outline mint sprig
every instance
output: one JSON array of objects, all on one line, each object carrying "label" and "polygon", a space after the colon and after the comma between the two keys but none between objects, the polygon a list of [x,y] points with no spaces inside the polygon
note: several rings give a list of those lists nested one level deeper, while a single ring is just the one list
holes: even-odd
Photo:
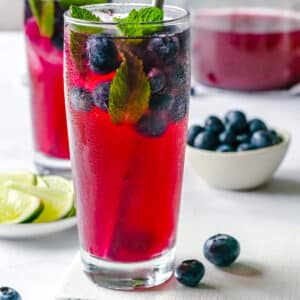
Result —
[{"label": "mint sprig", "polygon": [[123,60],[122,64],[118,69],[110,87],[109,106],[109,113],[113,122],[117,124],[125,122],[128,123],[134,123],[138,121],[146,111],[148,109],[151,91],[149,80],[143,70],[143,62],[135,56],[126,50],[123,50],[122,54]]},{"label": "mint sprig", "polygon": [[139,37],[151,34],[161,30],[162,28],[162,24],[155,24],[163,21],[164,15],[163,10],[157,7],[146,7],[148,8],[143,8],[139,10],[134,9],[130,12],[128,16],[124,18],[115,18],[114,20],[118,23],[117,26],[122,35],[130,37]]},{"label": "mint sprig", "polygon": [[101,18],[92,13],[90,10],[83,8],[80,7],[75,5],[71,5],[70,10],[70,17],[78,19],[88,21],[102,22]]}]

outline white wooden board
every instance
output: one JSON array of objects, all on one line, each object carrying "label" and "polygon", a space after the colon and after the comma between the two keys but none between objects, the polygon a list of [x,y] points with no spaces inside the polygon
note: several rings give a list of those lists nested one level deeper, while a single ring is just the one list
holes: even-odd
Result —
[{"label": "white wooden board", "polygon": [[[196,224],[180,226],[178,246],[178,262],[183,259],[194,258],[200,259],[206,265],[206,276],[198,288],[186,288],[177,283],[174,278],[164,286],[145,292],[124,292],[114,291],[97,287],[87,279],[81,270],[81,265],[79,255],[75,258],[71,267],[67,274],[63,285],[57,295],[57,299],[79,300],[136,300],[222,300],[300,300],[300,226],[279,226],[275,224],[256,223],[254,219],[252,224],[243,224],[243,220],[238,218],[229,223],[220,225],[210,224],[209,218],[204,218]],[[203,244],[206,238],[216,233],[225,233],[232,234],[237,237],[241,244],[241,254],[239,259],[231,268],[223,269],[217,269],[204,259],[202,253]]]}]

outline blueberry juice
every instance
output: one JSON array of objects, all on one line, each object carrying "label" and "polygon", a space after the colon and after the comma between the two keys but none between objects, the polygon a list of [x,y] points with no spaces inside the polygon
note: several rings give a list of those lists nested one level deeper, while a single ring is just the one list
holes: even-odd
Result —
[{"label": "blueberry juice", "polygon": [[194,64],[193,72],[196,80],[210,86],[229,89],[251,91],[283,89],[288,88],[300,81],[300,13],[291,11],[259,8],[235,9],[225,9],[195,10],[193,17],[193,44],[192,48]]},{"label": "blueberry juice", "polygon": [[118,5],[119,4],[106,5],[88,6],[88,9],[101,18],[101,23],[80,22],[66,13],[65,44],[65,75],[67,112],[70,132],[72,168],[76,192],[80,241],[85,271],[93,281],[102,286],[120,289],[131,289],[155,286],[167,280],[173,274],[177,223],[181,192],[187,124],[190,83],[189,24],[189,15],[184,9],[165,7],[164,16],[170,20],[154,24],[136,25],[135,29],[114,23],[119,18],[125,20],[127,15],[134,9],[138,11],[147,6],[134,4]]}]

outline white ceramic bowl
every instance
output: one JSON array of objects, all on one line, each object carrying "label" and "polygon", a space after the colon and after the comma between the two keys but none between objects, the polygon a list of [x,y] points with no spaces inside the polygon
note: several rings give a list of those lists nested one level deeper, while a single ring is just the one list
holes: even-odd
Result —
[{"label": "white ceramic bowl", "polygon": [[241,152],[223,153],[197,149],[187,145],[187,158],[193,168],[202,179],[212,186],[223,189],[235,190],[252,189],[264,184],[270,180],[284,158],[289,146],[291,138],[290,134],[286,131],[281,130],[277,130],[278,134],[284,139],[281,143],[273,146],[261,149]]}]

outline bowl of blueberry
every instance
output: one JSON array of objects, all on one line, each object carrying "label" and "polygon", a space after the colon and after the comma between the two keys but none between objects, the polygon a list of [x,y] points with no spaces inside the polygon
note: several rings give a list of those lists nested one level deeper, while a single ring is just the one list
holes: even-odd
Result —
[{"label": "bowl of blueberry", "polygon": [[272,129],[262,120],[258,118],[248,119],[243,111],[233,110],[226,113],[224,120],[214,115],[208,116],[205,122],[204,126],[196,125],[192,125],[189,129],[187,143],[187,156],[192,166],[201,178],[210,185],[218,188],[234,190],[252,189],[260,186],[269,181],[283,160],[290,144],[290,135],[286,130]]}]

